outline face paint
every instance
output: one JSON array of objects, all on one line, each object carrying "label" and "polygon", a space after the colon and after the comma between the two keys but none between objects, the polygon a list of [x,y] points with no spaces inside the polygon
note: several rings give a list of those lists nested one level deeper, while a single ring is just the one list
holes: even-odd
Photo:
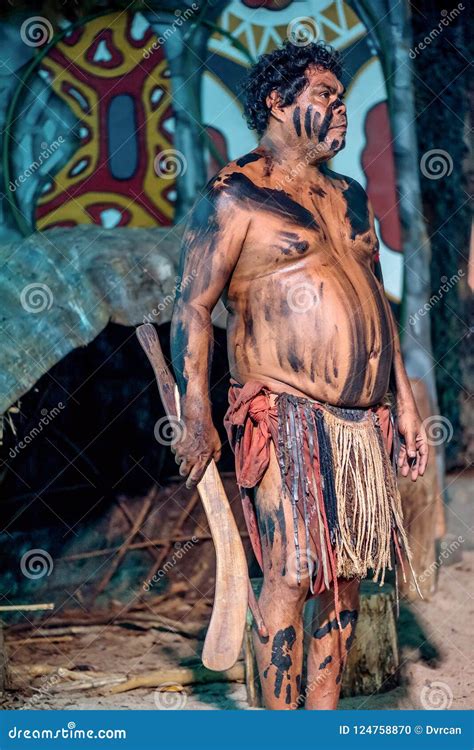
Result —
[{"label": "face paint", "polygon": [[293,113],[293,122],[296,133],[299,138],[301,135],[301,130],[300,111],[300,107],[297,106],[294,110]]},{"label": "face paint", "polygon": [[311,104],[310,104],[307,109],[305,113],[305,117],[304,124],[306,133],[308,138],[311,138],[312,134],[312,112],[313,108]]}]

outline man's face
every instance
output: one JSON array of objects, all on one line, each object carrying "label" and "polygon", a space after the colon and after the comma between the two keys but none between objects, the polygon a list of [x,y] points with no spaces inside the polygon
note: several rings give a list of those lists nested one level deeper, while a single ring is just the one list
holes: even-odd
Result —
[{"label": "man's face", "polygon": [[309,67],[306,73],[309,84],[298,96],[293,104],[284,108],[286,119],[286,125],[291,131],[291,140],[296,141],[304,147],[305,151],[314,151],[315,160],[329,158],[344,148],[347,125],[346,107],[341,98],[344,94],[344,87],[332,72],[320,67]]}]

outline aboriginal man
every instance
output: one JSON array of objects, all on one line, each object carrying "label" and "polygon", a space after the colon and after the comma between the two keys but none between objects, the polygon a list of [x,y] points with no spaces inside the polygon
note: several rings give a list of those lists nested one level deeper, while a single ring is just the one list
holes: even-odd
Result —
[{"label": "aboriginal man", "polygon": [[[354,636],[358,613],[360,581],[373,569],[375,580],[383,582],[385,571],[400,565],[403,575],[410,558],[396,481],[397,470],[414,480],[424,473],[428,456],[427,441],[402,360],[396,327],[383,287],[373,209],[361,184],[328,168],[327,162],[345,146],[347,122],[339,52],[321,42],[295,47],[290,42],[260,58],[248,75],[246,119],[259,136],[259,147],[225,166],[208,184],[194,206],[185,230],[180,270],[183,283],[175,303],[172,322],[172,359],[180,393],[184,433],[173,449],[188,486],[198,483],[212,457],[218,461],[222,447],[211,417],[209,374],[213,343],[211,314],[220,297],[228,310],[227,341],[230,377],[229,408],[224,422],[236,458],[236,474],[252,544],[264,575],[259,604],[269,638],[253,633],[265,704],[268,709],[295,709],[304,701],[308,709],[333,709],[337,707],[343,671]],[[306,688],[302,696],[303,625],[302,613],[305,600],[317,595],[319,618],[312,629],[308,654]]]}]

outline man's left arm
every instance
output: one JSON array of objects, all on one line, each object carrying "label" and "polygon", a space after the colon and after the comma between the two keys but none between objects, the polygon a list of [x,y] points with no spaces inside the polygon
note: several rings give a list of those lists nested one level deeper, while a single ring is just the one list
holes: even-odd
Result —
[{"label": "man's left arm", "polygon": [[[402,476],[406,477],[410,473],[413,481],[425,473],[429,452],[426,432],[417,407],[403,360],[397,324],[389,305],[388,304],[391,324],[393,343],[393,356],[392,367],[396,390],[396,402],[398,430],[403,439],[398,459],[398,463]],[[375,252],[373,259],[373,271],[379,283],[383,286],[383,279],[379,254]],[[373,210],[369,201],[369,211],[370,223],[376,236]]]}]

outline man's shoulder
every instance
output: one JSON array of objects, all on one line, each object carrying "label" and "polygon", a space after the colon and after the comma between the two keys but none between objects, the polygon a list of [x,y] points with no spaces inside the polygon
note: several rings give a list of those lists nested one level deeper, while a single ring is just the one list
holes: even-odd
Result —
[{"label": "man's shoulder", "polygon": [[244,196],[248,191],[253,182],[253,178],[257,176],[262,167],[256,163],[263,161],[262,155],[252,151],[229,162],[218,171],[209,181],[205,187],[204,192],[208,197],[212,196],[214,200],[226,201],[225,203],[238,200]]},{"label": "man's shoulder", "polygon": [[366,199],[368,198],[366,190],[360,182],[354,178],[331,169],[325,165],[324,174],[340,188],[345,192],[350,190],[359,195],[363,195]]}]

